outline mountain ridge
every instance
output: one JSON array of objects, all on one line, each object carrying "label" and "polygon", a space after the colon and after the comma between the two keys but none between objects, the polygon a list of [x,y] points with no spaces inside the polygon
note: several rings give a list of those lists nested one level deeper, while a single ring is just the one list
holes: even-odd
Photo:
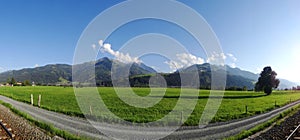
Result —
[{"label": "mountain ridge", "polygon": [[[130,80],[137,83],[136,85],[132,84],[130,85],[135,86],[148,85],[147,80],[154,74],[158,73],[157,71],[150,67],[142,63],[134,63],[131,65],[115,60],[105,57],[93,62],[87,62],[82,64],[78,64],[79,68],[78,71],[80,75],[81,73],[83,78],[90,77],[90,79],[93,79],[92,75],[82,75],[85,73],[91,73],[89,67],[95,67],[95,77],[97,84],[103,85],[103,81],[105,86],[112,86],[111,81],[111,69],[113,64],[121,68],[126,69],[124,68],[130,69],[129,72]],[[48,65],[42,66],[34,68],[24,68],[24,69],[8,71],[0,73],[0,82],[5,83],[9,77],[10,78],[14,77],[17,81],[23,82],[25,80],[33,81],[42,85],[52,85],[60,82],[60,78],[66,79],[68,81],[72,81],[72,65],[64,64],[50,64]],[[169,84],[168,86],[179,86],[179,82],[175,80],[180,80],[180,75],[177,73],[186,73],[198,71],[200,80],[200,84],[202,85],[202,88],[208,88],[211,74],[213,68],[217,68],[217,66],[207,63],[202,64],[195,64],[188,67],[184,68],[178,70],[173,73],[162,73]],[[227,82],[226,87],[237,87],[239,88],[246,87],[249,89],[254,89],[254,84],[257,80],[260,74],[255,74],[249,71],[243,70],[239,68],[233,68],[227,65],[225,65],[227,77]],[[280,79],[281,83],[279,89],[292,88],[290,87],[297,85],[297,84],[284,79]],[[124,72],[119,76],[121,77],[124,73]],[[147,77],[142,77],[145,75]]]}]

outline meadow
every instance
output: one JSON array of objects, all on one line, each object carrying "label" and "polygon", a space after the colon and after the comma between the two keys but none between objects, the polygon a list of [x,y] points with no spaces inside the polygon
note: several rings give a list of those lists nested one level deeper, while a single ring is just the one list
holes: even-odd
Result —
[{"label": "meadow", "polygon": [[[211,122],[219,122],[246,117],[262,113],[284,105],[296,100],[300,99],[300,93],[292,91],[274,91],[271,95],[267,96],[263,93],[259,92],[245,91],[226,91],[222,100],[222,102],[218,111]],[[150,95],[150,98],[162,98],[158,103],[151,107],[147,108],[139,108],[131,106],[122,101],[111,87],[99,87],[98,90],[107,108],[117,116],[125,120],[138,123],[143,123],[155,121],[163,117],[172,111],[178,100],[180,93],[180,89],[176,88],[168,88],[164,96],[155,93],[163,90],[158,88],[153,89],[154,93]],[[0,94],[23,102],[30,103],[30,95],[33,94],[34,98],[34,105],[37,106],[38,95],[42,94],[41,107],[45,109],[62,113],[73,116],[85,117],[79,107],[72,87],[0,87]],[[208,99],[210,90],[200,90],[199,94],[196,97],[188,92],[194,92],[195,89],[187,89],[183,97],[183,104],[187,104],[180,109],[192,110],[192,113],[184,124],[189,126],[198,125],[201,116]],[[139,96],[143,97],[149,95],[150,89],[148,88],[133,88],[133,91]],[[111,117],[95,107],[92,107],[92,114],[99,117],[99,118],[110,119]],[[188,108],[188,104],[193,100],[197,102],[195,108]],[[89,96],[89,88],[81,88],[87,92],[80,94],[80,96]],[[120,88],[120,91],[124,90],[124,95],[128,89],[125,88]],[[93,103],[93,100],[90,100],[86,103]],[[180,121],[180,118],[175,118],[175,120]],[[133,102],[135,99],[133,96],[132,98]],[[220,99],[217,97],[213,97],[217,99]]]}]

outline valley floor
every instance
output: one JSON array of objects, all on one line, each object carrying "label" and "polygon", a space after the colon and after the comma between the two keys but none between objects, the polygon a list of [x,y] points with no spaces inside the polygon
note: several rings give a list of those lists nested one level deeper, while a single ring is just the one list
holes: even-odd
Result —
[{"label": "valley floor", "polygon": [[[130,135],[136,135],[140,133],[142,136],[149,135],[154,135],[156,136],[165,132],[159,126],[152,131],[142,132],[138,132],[129,128],[122,128],[115,124],[106,124],[96,122],[92,124],[96,127],[94,127],[86,120],[81,118],[68,116],[62,114],[49,111],[20,102],[11,99],[0,95],[0,100],[1,100],[10,104],[17,109],[28,114],[34,118],[34,119],[48,123],[58,128],[69,132],[75,135],[78,135],[84,137],[89,137],[93,139],[101,139],[106,138],[102,133],[94,128],[103,129],[108,131],[117,132],[121,133],[121,136],[125,136],[124,138]],[[184,128],[180,130],[173,133],[164,139],[172,139],[176,138],[189,139],[218,139],[234,135],[239,133],[243,131],[243,130],[247,130],[276,116],[288,109],[299,104],[300,104],[300,101],[295,101],[295,102],[273,110],[269,112],[260,115],[256,115],[252,117],[243,119],[235,120],[227,122],[211,124],[206,127],[202,128]]]}]

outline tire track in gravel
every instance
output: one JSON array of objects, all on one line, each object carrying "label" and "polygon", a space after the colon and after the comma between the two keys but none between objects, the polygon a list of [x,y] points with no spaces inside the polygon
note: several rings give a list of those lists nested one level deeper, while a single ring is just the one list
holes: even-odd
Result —
[{"label": "tire track in gravel", "polygon": [[[32,106],[25,103],[20,102],[16,101],[4,96],[0,96],[0,100],[10,104],[19,110],[32,116],[34,119],[51,124],[56,127],[60,129],[64,130],[76,135],[85,136],[90,137],[94,139],[106,139],[108,138],[95,128],[104,129],[107,131],[120,133],[120,135],[124,135],[125,139],[127,134],[139,134],[152,136],[157,135],[162,135],[166,134],[163,127],[152,128],[152,131],[142,132],[137,132],[133,129],[129,127],[107,124],[101,124],[96,122],[92,122],[96,128],[91,125],[86,119],[82,118],[68,116],[63,114],[49,111]],[[300,100],[294,102],[266,113],[242,119],[219,123],[210,124],[203,128],[193,127],[183,127],[170,135],[163,139],[219,139],[233,135],[237,134],[244,130],[247,130],[272,118],[286,110],[300,103]]]}]

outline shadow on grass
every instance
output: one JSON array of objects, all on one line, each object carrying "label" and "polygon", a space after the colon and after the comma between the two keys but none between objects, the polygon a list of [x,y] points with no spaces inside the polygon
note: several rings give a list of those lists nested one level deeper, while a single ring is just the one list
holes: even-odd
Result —
[{"label": "shadow on grass", "polygon": [[[181,96],[182,97],[180,98],[187,99],[198,99],[196,98],[201,99],[216,98],[232,99],[238,99],[253,98],[257,98],[266,96],[268,95],[251,95],[237,96],[231,95],[233,96],[224,95],[226,96],[197,96],[199,97],[193,96]],[[165,96],[162,98],[171,98],[178,99],[180,96]],[[150,97],[157,98],[161,98],[161,96],[152,96]]]}]

